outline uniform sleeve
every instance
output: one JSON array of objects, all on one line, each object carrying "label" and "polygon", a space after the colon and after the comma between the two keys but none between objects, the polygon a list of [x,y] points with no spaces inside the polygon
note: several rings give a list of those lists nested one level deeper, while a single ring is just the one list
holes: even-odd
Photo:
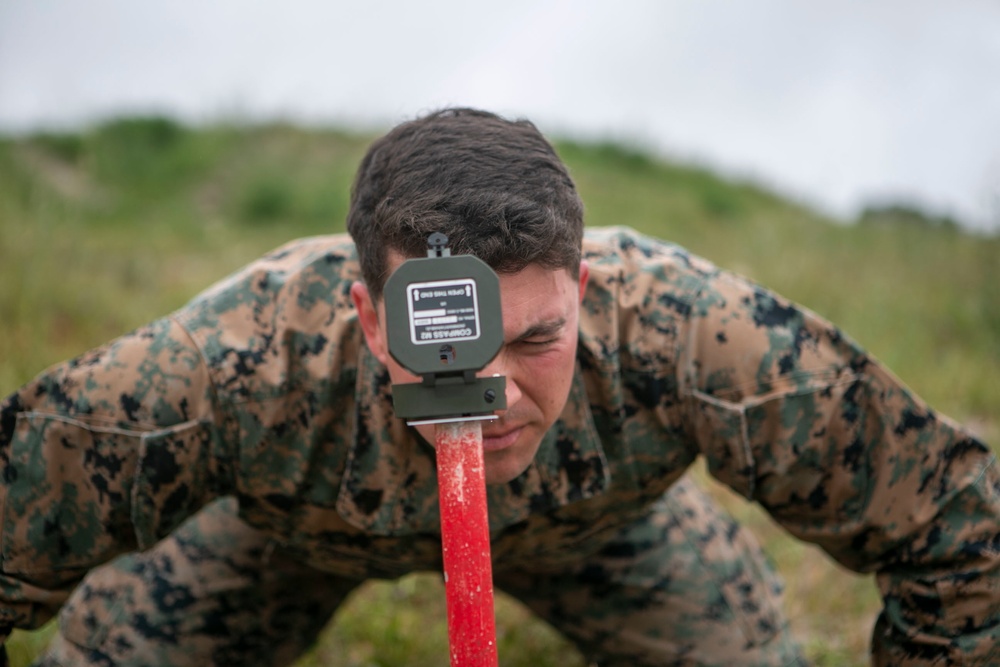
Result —
[{"label": "uniform sleeve", "polygon": [[184,330],[171,319],[163,319],[71,361],[52,367],[0,403],[0,641],[15,627],[34,628],[49,618],[86,571],[122,552],[150,546],[225,488],[226,470],[222,431],[205,365]]},{"label": "uniform sleeve", "polygon": [[987,446],[947,418],[934,412],[889,372],[823,319],[739,278],[724,273],[709,280],[695,301],[679,359],[692,433],[713,475],[750,499],[756,500],[795,536],[819,545],[845,566],[859,572],[875,572],[884,603],[873,637],[873,660],[878,665],[1000,665],[1000,483],[995,456]]}]

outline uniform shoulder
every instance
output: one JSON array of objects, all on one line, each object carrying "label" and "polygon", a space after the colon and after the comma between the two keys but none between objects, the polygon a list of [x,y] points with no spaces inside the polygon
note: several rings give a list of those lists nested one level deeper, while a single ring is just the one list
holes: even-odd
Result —
[{"label": "uniform shoulder", "polygon": [[256,259],[202,292],[192,300],[191,305],[206,305],[215,301],[220,306],[231,300],[241,301],[250,293],[261,295],[272,294],[296,282],[322,276],[329,281],[349,284],[359,277],[359,268],[354,244],[346,233],[301,238],[289,242]]},{"label": "uniform shoulder", "polygon": [[586,230],[583,245],[583,258],[589,264],[592,286],[599,288],[603,286],[623,286],[634,283],[648,296],[646,289],[659,292],[668,291],[678,295],[691,295],[708,278],[718,273],[717,267],[709,261],[694,254],[679,245],[650,236],[624,226],[590,228]]},{"label": "uniform shoulder", "polygon": [[272,251],[201,293],[174,316],[198,345],[218,386],[230,387],[236,393],[264,397],[285,391],[288,386],[307,384],[336,376],[355,355],[360,339],[354,308],[350,296],[350,285],[361,277],[355,249],[348,235],[329,235],[297,239]]},{"label": "uniform shoulder", "polygon": [[581,342],[597,356],[620,356],[620,363],[661,364],[672,356],[680,329],[691,312],[700,290],[718,271],[714,265],[677,245],[648,236],[626,227],[588,228],[583,245],[583,258],[589,265],[589,278],[581,310]]}]

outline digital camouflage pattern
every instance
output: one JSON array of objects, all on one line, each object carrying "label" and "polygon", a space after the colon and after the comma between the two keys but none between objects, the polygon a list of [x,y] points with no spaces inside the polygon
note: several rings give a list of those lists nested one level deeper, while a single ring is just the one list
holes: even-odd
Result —
[{"label": "digital camouflage pattern", "polygon": [[[773,586],[753,546],[681,478],[691,461],[703,454],[713,475],[763,506],[793,534],[819,545],[848,568],[876,573],[886,605],[872,636],[875,664],[997,664],[1000,655],[1000,484],[990,448],[922,403],[843,334],[813,314],[673,246],[617,228],[589,231],[584,250],[591,276],[582,311],[577,371],[569,402],[527,471],[511,483],[488,488],[495,578],[607,664],[783,664],[785,649],[762,650],[783,634]],[[294,241],[209,290],[173,315],[46,372],[0,404],[0,463],[3,467],[0,624],[30,628],[50,617],[88,570],[122,552],[151,549],[116,562],[118,578],[136,604],[107,610],[107,573],[97,570],[75,593],[63,626],[96,627],[122,613],[151,636],[164,627],[164,642],[180,643],[185,633],[172,624],[156,591],[174,576],[203,582],[191,550],[206,555],[221,547],[201,525],[237,504],[244,528],[279,551],[282,562],[311,566],[337,591],[368,577],[394,577],[416,570],[441,568],[434,452],[392,415],[388,375],[367,351],[348,293],[359,272],[349,237],[329,236]],[[716,583],[678,590],[676,565],[699,561]],[[170,534],[213,498],[236,497],[210,507]],[[696,606],[667,614],[661,609],[687,600]],[[716,654],[696,657],[699,636]],[[190,568],[174,568],[186,543]],[[260,572],[245,581],[267,588]],[[111,642],[124,651],[127,633]],[[227,607],[216,599],[211,618]]]},{"label": "digital camouflage pattern", "polygon": [[[576,561],[572,568],[496,568],[495,585],[523,601],[575,642],[600,667],[663,665],[802,665],[781,613],[778,585],[756,547],[736,525],[716,511],[689,479],[683,478],[641,518],[595,551]],[[212,503],[148,551],[127,554],[88,573],[62,610],[60,633],[35,667],[219,665],[249,667],[289,664],[314,642],[320,630],[359,581],[306,566],[263,534],[237,519],[235,498],[227,497]]]},{"label": "digital camouflage pattern", "polygon": [[35,667],[65,667],[78,665],[168,667],[180,665],[289,665],[315,642],[316,637],[336,607],[358,583],[333,577],[288,558],[267,537],[236,518],[236,499],[227,496],[210,504],[150,550],[126,554],[88,574],[64,606],[60,616],[60,630]]}]

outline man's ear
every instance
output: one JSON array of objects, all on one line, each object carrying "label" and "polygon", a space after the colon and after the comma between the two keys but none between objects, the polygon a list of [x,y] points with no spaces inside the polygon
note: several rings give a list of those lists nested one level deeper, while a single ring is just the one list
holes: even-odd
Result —
[{"label": "man's ear", "polygon": [[581,304],[583,301],[587,284],[589,277],[589,264],[583,259],[580,264],[579,275],[579,299]]},{"label": "man's ear", "polygon": [[366,286],[360,282],[354,282],[351,286],[350,292],[352,300],[358,313],[359,321],[362,327],[368,347],[379,361],[385,364],[387,360],[387,345],[384,330],[380,323],[377,305],[373,300]]}]

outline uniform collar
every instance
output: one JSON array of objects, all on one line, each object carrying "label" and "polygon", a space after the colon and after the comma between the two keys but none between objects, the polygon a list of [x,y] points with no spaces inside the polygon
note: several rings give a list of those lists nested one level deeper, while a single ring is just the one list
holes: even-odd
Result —
[{"label": "uniform collar", "polygon": [[[337,502],[337,511],[346,521],[371,534],[391,536],[440,533],[436,464],[433,449],[392,413],[389,374],[365,346],[359,362],[353,434]],[[563,413],[546,435],[533,462],[525,472],[508,484],[487,486],[490,528],[493,533],[523,520],[533,513],[544,512],[598,495],[608,487],[610,480],[609,466],[595,428],[579,368],[575,372],[568,402]]]}]

